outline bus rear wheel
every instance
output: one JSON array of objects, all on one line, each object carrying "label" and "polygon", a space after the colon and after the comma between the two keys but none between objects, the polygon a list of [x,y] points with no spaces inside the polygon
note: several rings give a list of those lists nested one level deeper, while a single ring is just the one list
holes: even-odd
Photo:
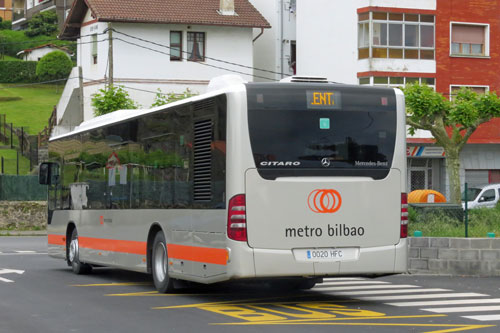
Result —
[{"label": "bus rear wheel", "polygon": [[79,257],[79,250],[78,233],[75,227],[72,232],[71,238],[68,251],[68,262],[71,266],[74,273],[79,275],[91,273],[92,269],[91,265],[80,262]]},{"label": "bus rear wheel", "polygon": [[163,232],[158,232],[155,237],[153,242],[152,255],[152,272],[154,284],[159,293],[165,293],[174,291],[174,280],[168,276],[168,257],[165,238]]}]

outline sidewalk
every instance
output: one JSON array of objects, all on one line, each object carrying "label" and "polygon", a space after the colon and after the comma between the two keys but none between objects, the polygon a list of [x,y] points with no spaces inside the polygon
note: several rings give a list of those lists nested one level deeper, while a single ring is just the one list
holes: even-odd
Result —
[{"label": "sidewalk", "polygon": [[0,236],[47,236],[47,232],[46,230],[32,231],[26,231],[6,230],[0,230]]}]

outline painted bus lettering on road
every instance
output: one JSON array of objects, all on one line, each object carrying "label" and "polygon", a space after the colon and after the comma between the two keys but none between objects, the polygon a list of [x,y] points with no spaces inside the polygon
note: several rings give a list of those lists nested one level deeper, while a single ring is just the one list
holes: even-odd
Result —
[{"label": "painted bus lettering on road", "polygon": [[346,306],[325,302],[306,302],[302,303],[291,303],[251,304],[209,304],[205,305],[201,304],[196,308],[203,310],[251,322],[271,323],[272,322],[302,319],[313,320],[327,320],[342,317],[346,318],[351,317],[382,317],[386,316],[384,313],[360,309],[351,309]]}]

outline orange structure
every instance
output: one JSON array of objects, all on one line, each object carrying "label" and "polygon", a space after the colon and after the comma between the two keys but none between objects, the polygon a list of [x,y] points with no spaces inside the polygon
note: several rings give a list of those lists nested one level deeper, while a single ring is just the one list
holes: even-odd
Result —
[{"label": "orange structure", "polygon": [[446,197],[445,199],[444,195],[439,192],[432,190],[416,190],[409,193],[408,198],[408,203],[441,203],[446,202]]}]

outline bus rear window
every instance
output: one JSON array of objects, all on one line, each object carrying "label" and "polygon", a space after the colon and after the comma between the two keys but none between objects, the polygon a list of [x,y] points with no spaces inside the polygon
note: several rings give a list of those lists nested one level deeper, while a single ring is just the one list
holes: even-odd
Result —
[{"label": "bus rear window", "polygon": [[387,175],[391,167],[395,146],[397,116],[395,94],[392,89],[382,88],[329,85],[322,84],[315,86],[294,83],[275,86],[263,84],[248,84],[248,118],[250,138],[253,156],[258,170],[262,177],[269,179],[291,176],[361,176],[381,179]]}]

